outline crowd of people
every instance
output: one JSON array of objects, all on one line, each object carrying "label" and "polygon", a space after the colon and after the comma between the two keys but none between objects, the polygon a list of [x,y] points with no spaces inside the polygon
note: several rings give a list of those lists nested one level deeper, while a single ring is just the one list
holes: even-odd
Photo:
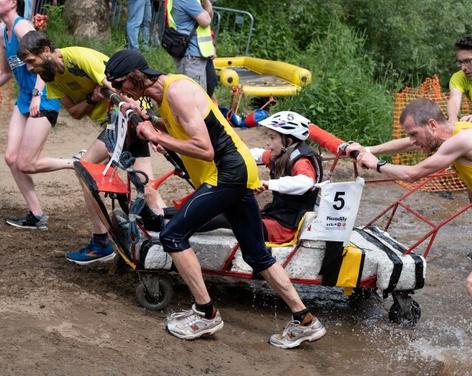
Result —
[{"label": "crowd of people", "polygon": [[[238,239],[244,261],[280,295],[292,312],[292,317],[282,333],[270,336],[270,344],[280,348],[294,348],[307,341],[316,341],[325,335],[326,329],[301,300],[284,269],[273,257],[264,241],[283,243],[292,240],[303,214],[315,206],[317,191],[313,186],[323,178],[319,155],[307,144],[309,120],[297,113],[286,111],[274,114],[260,123],[267,130],[270,143],[268,150],[247,148],[212,99],[207,77],[208,66],[215,51],[209,30],[213,12],[210,0],[168,0],[166,12],[170,28],[188,36],[184,51],[174,56],[178,74],[168,74],[150,67],[138,48],[139,25],[144,22],[150,0],[128,1],[129,22],[128,27],[129,49],[117,52],[110,58],[98,51],[81,47],[56,48],[46,35],[35,30],[29,22],[18,15],[16,0],[0,0],[0,17],[6,26],[1,35],[0,60],[0,87],[14,76],[18,84],[19,94],[10,119],[5,159],[29,210],[24,218],[6,218],[6,224],[25,229],[48,229],[48,219],[35,193],[31,174],[73,168],[74,160],[103,164],[110,157],[104,130],[82,154],[63,159],[44,157],[41,152],[49,132],[56,122],[61,105],[76,119],[88,117],[99,124],[108,124],[108,104],[101,91],[103,87],[122,94],[128,103],[124,107],[141,111],[141,98],[148,98],[159,107],[160,120],[157,126],[146,119],[137,126],[137,138],[129,140],[124,147],[136,158],[136,167],[152,179],[151,149],[174,151],[180,156],[196,190],[169,222],[164,225],[163,212],[166,205],[159,193],[148,184],[145,188],[145,206],[141,214],[145,227],[159,232],[159,240],[193,295],[194,303],[190,310],[172,314],[166,320],[167,331],[179,338],[190,339],[212,334],[223,328],[223,318],[206,288],[199,262],[188,240],[194,233],[221,215]],[[472,37],[465,37],[456,42],[458,71],[451,78],[451,92],[447,118],[433,101],[422,99],[415,100],[404,109],[400,121],[408,137],[369,147],[354,143],[348,147],[347,152],[358,151],[357,164],[398,179],[413,181],[452,165],[468,188],[472,190],[472,117],[468,113],[458,121],[461,96],[471,96],[472,78]],[[92,236],[87,246],[67,252],[67,260],[82,265],[114,258],[114,249],[89,197],[84,195],[92,226]],[[435,153],[415,166],[394,165],[378,159],[375,155],[418,148]],[[273,201],[260,211],[254,194],[267,190],[273,191]],[[259,181],[256,162],[264,163],[270,169],[270,180]],[[472,272],[467,279],[467,291],[472,297]]]}]

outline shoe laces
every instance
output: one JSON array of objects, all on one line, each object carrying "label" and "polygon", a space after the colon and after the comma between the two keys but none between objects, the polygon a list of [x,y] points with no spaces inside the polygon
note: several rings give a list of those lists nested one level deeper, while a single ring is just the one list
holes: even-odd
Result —
[{"label": "shoe laces", "polygon": [[31,212],[30,212],[26,215],[25,219],[25,223],[28,224],[32,224],[34,225],[39,222],[41,218],[36,216]]},{"label": "shoe laces", "polygon": [[291,320],[286,326],[283,331],[282,336],[283,337],[287,336],[290,331],[295,329],[300,326],[301,322],[297,320]]},{"label": "shoe laces", "polygon": [[167,320],[172,320],[184,318],[193,314],[193,309],[189,309],[191,310],[184,310],[179,312],[175,312],[171,314],[167,317]]}]

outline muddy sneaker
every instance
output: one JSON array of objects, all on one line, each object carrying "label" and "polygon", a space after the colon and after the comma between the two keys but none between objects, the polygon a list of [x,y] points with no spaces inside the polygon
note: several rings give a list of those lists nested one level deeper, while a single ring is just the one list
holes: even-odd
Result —
[{"label": "muddy sneaker", "polygon": [[33,229],[48,230],[48,216],[44,214],[41,216],[35,216],[31,211],[24,217],[15,219],[11,218],[6,219],[7,224],[18,228],[29,229]]},{"label": "muddy sneaker", "polygon": [[172,314],[166,319],[166,327],[169,332],[175,336],[182,339],[190,340],[198,338],[204,335],[212,335],[217,331],[223,328],[224,324],[218,309],[213,319],[205,319],[204,313],[196,310],[196,307],[194,303],[191,310],[188,310]]},{"label": "muddy sneaker", "polygon": [[305,341],[315,341],[321,339],[326,334],[326,330],[319,320],[317,318],[313,318],[312,322],[308,325],[301,325],[299,321],[292,321],[287,324],[282,334],[275,334],[270,337],[270,342],[273,346],[286,349],[289,348],[293,348],[298,346]]},{"label": "muddy sneaker", "polygon": [[111,260],[115,257],[113,246],[111,242],[108,243],[107,246],[103,247],[95,243],[93,239],[88,245],[81,249],[77,251],[72,251],[67,253],[66,257],[68,261],[74,262],[80,265],[84,265],[96,262],[98,261],[103,262]]}]

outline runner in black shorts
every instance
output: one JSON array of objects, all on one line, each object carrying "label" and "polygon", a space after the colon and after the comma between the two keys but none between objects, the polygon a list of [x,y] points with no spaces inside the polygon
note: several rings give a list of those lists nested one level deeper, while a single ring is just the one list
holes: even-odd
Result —
[{"label": "runner in black shorts", "polygon": [[[108,102],[101,93],[102,86],[112,89],[105,77],[105,62],[109,58],[105,55],[92,49],[80,47],[70,47],[55,49],[51,42],[45,34],[35,31],[29,31],[23,38],[19,47],[19,54],[31,70],[40,75],[46,82],[49,97],[60,99],[62,104],[74,118],[80,119],[86,116],[100,124],[105,123],[108,115]],[[112,244],[107,235],[107,229],[96,213],[93,201],[88,195],[84,195],[86,205],[92,224],[92,238],[86,246],[75,251],[68,252],[65,257],[70,261],[80,264],[87,264],[98,261],[106,261],[114,258],[114,252]],[[136,157],[135,168],[147,174],[151,180],[153,176],[148,143],[141,140],[137,140],[126,148]],[[148,183],[145,187],[146,212],[142,214],[144,218],[152,218],[156,224],[160,222],[163,213],[161,208],[165,205],[157,192]],[[105,132],[102,132],[81,158],[85,161],[93,163],[101,163],[107,161],[109,156],[105,143]]]},{"label": "runner in black shorts", "polygon": [[47,98],[43,80],[36,74],[29,72],[26,65],[18,56],[18,45],[25,34],[34,29],[30,22],[18,16],[16,9],[16,2],[4,2],[0,11],[0,17],[6,26],[0,34],[0,79],[1,85],[6,84],[14,75],[18,88],[18,95],[8,127],[7,144],[5,152],[5,160],[30,212],[25,216],[18,218],[7,218],[6,223],[17,228],[48,230],[48,216],[44,213],[37,196],[32,178],[30,174],[53,171],[72,167],[73,159],[64,159],[44,157],[41,152],[50,130],[55,123],[60,106],[59,101]]},{"label": "runner in black shorts", "polygon": [[126,50],[117,53],[107,62],[106,75],[114,87],[135,99],[148,95],[159,105],[164,127],[156,131],[148,120],[138,125],[137,134],[155,144],[162,146],[179,154],[197,190],[159,234],[164,250],[170,253],[175,266],[193,294],[195,302],[191,310],[173,314],[167,318],[166,326],[171,334],[184,339],[194,339],[206,334],[211,335],[223,327],[223,322],[209,295],[204,282],[200,265],[188,241],[191,235],[204,224],[220,213],[224,213],[231,224],[235,235],[240,244],[244,260],[272,286],[288,305],[293,313],[293,317],[282,335],[274,335],[269,339],[272,345],[283,348],[295,347],[305,341],[313,341],[322,337],[326,331],[320,322],[306,308],[290,281],[286,272],[266,249],[263,241],[262,224],[257,203],[253,192],[261,186],[255,162],[249,150],[229,124],[216,105],[199,85],[184,75],[166,75],[149,68],[143,56],[135,50]]}]

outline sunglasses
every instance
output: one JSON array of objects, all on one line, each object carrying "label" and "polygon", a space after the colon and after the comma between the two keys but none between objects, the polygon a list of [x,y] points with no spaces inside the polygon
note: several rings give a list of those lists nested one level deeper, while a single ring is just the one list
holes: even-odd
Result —
[{"label": "sunglasses", "polygon": [[114,89],[121,90],[122,87],[124,82],[126,81],[126,78],[121,78],[123,79],[115,80],[111,81],[111,85]]}]

